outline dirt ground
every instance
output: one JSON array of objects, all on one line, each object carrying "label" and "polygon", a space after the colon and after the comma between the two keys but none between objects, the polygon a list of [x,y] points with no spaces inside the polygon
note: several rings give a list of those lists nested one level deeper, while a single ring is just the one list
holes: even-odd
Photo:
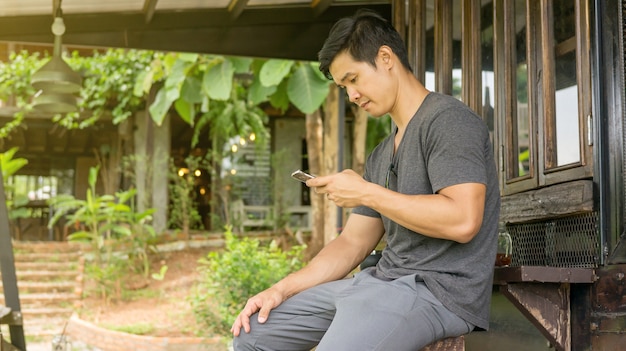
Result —
[{"label": "dirt ground", "polygon": [[130,293],[125,293],[126,298],[120,301],[114,301],[106,305],[98,296],[88,296],[83,301],[83,306],[79,313],[80,318],[84,320],[105,328],[128,332],[132,330],[137,334],[164,337],[197,336],[194,331],[198,330],[188,299],[199,277],[197,269],[199,259],[207,255],[210,249],[188,249],[159,254],[152,262],[152,272],[158,273],[164,264],[168,267],[163,280],[147,279],[137,279],[129,285],[136,285]]}]

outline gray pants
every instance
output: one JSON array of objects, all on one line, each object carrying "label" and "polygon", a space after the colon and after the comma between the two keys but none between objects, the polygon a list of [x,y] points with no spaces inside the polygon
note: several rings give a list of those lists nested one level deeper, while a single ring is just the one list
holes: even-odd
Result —
[{"label": "gray pants", "polygon": [[375,350],[398,351],[417,351],[436,340],[466,334],[472,330],[473,326],[451,312],[436,299],[423,282],[416,282],[414,276],[408,276],[392,281],[384,281],[371,276],[371,269],[359,273],[353,278],[326,283],[304,291],[288,299],[271,312],[267,321],[263,324],[258,323],[256,314],[251,317],[251,333],[242,332],[239,337],[234,338],[233,343],[235,351],[253,350],[272,351],[309,351],[317,345],[316,351],[360,351]]}]

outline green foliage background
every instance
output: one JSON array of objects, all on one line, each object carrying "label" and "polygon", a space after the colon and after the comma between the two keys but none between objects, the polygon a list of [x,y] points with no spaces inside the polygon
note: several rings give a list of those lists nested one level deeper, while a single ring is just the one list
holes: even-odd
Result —
[{"label": "green foliage background", "polygon": [[247,237],[238,238],[233,235],[231,229],[227,228],[225,235],[225,250],[221,252],[212,252],[204,259],[200,260],[201,279],[191,299],[195,317],[199,324],[207,328],[207,336],[212,331],[221,335],[228,335],[231,326],[238,314],[244,306],[248,298],[266,289],[288,274],[303,267],[303,246],[296,246],[287,251],[282,251],[274,240],[266,247],[257,239]]}]

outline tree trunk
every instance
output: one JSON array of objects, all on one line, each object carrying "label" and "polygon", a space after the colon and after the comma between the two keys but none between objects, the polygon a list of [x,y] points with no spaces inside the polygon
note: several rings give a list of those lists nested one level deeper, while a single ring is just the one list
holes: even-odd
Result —
[{"label": "tree trunk", "polygon": [[[351,105],[351,110],[354,116],[353,138],[352,149],[352,160],[351,169],[362,176],[364,173],[366,157],[366,143],[368,119],[368,113],[355,105]],[[344,227],[351,210],[352,209],[344,209],[343,216],[343,225]]]},{"label": "tree trunk", "polygon": [[[308,159],[309,169],[312,174],[322,174],[322,166],[323,148],[322,137],[323,129],[321,113],[321,108],[314,112],[306,115],[306,138]],[[323,208],[324,202],[324,198],[310,189],[310,195],[312,211],[312,230],[310,242],[307,244],[306,260],[310,259],[318,253],[324,246],[324,212]]]},{"label": "tree trunk", "polygon": [[[331,85],[324,106],[324,122],[323,139],[324,143],[323,162],[323,174],[326,175],[337,172],[338,166],[339,110],[339,88],[335,85]],[[338,232],[337,217],[338,219],[337,206],[333,202],[324,197],[324,243],[327,244],[337,236]]]},{"label": "tree trunk", "polygon": [[364,171],[366,156],[366,142],[368,118],[368,113],[364,110],[354,105],[352,109],[354,116],[353,142],[352,157],[352,170],[361,175],[363,175]]}]

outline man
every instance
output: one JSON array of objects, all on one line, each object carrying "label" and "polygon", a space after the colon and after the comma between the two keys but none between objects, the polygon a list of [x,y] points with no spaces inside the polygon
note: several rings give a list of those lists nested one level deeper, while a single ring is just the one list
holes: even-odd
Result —
[{"label": "man", "polygon": [[[350,99],[373,116],[390,115],[395,125],[394,132],[379,145],[368,158],[364,178],[350,170],[309,180],[307,184],[339,206],[353,208],[342,233],[325,247],[305,268],[286,277],[270,288],[250,298],[232,326],[235,350],[309,350],[317,345],[316,351],[362,351],[367,350],[416,351],[438,339],[466,334],[476,328],[487,329],[496,249],[500,197],[494,160],[487,127],[477,115],[456,99],[428,91],[413,75],[401,37],[390,24],[377,14],[369,11],[359,11],[353,17],[341,19],[335,24],[319,54],[320,69],[339,86],[345,88]],[[377,265],[359,272],[352,278],[344,279],[375,247],[386,232],[387,244]]]}]

